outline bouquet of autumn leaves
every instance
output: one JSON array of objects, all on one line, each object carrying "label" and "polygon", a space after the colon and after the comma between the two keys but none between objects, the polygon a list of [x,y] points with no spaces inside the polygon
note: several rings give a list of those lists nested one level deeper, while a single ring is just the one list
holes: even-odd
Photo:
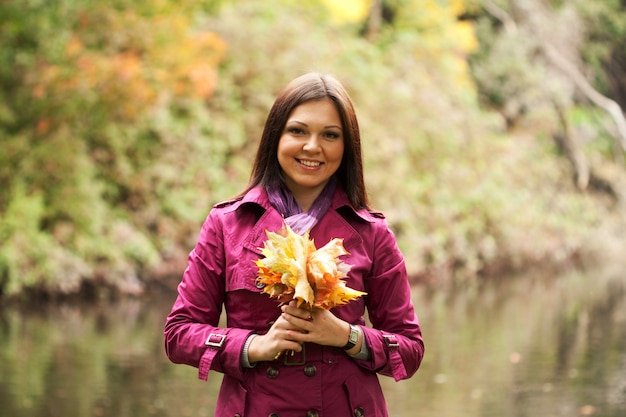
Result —
[{"label": "bouquet of autumn leaves", "polygon": [[343,239],[335,238],[317,250],[307,231],[302,235],[295,233],[286,223],[278,233],[266,231],[268,238],[261,249],[264,257],[255,262],[259,269],[256,282],[264,284],[263,292],[282,302],[287,302],[296,299],[298,307],[330,309],[336,306],[345,304],[367,293],[347,287],[343,280],[351,266],[340,261],[339,256],[348,254],[343,245]]}]

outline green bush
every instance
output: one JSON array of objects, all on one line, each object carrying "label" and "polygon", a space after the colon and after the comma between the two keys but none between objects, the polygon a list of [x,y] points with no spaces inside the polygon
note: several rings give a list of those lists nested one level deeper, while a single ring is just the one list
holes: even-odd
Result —
[{"label": "green bush", "polygon": [[[406,256],[410,274],[442,277],[463,283],[499,266],[523,267],[571,260],[589,247],[593,233],[611,213],[611,205],[573,187],[571,169],[551,139],[559,127],[553,102],[563,104],[573,126],[600,131],[588,106],[570,107],[575,100],[566,82],[548,82],[552,73],[533,60],[538,43],[522,30],[517,36],[501,34],[496,21],[474,5],[469,12],[476,14],[473,24],[463,19],[462,2],[383,2],[394,11],[375,36],[363,37],[365,22],[347,21],[319,1],[279,0],[271,4],[249,0],[201,2],[152,0],[131,1],[69,0],[63,2],[9,1],[0,4],[0,184],[0,292],[13,295],[28,289],[65,293],[78,292],[83,284],[134,294],[163,273],[166,262],[183,262],[211,205],[237,193],[245,186],[266,115],[278,91],[291,79],[307,71],[331,72],[344,81],[354,100],[361,124],[367,182],[374,207],[385,212]],[[611,155],[605,140],[584,149],[603,162]],[[583,15],[593,33],[594,9],[588,7]],[[601,62],[607,55],[597,52],[595,62]],[[554,21],[562,26],[569,14]],[[613,29],[621,27],[616,16]]]}]

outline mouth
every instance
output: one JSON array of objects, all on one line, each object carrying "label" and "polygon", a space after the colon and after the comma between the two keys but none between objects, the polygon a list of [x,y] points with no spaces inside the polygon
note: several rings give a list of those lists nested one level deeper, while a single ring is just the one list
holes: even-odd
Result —
[{"label": "mouth", "polygon": [[307,160],[297,159],[297,162],[305,166],[309,167],[314,168],[318,167],[322,165],[322,162],[316,161]]}]

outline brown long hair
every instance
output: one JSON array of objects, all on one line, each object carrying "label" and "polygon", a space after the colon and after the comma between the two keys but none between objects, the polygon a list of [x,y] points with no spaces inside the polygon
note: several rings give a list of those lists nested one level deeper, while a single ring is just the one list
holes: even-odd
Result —
[{"label": "brown long hair", "polygon": [[316,73],[307,73],[291,81],[278,95],[268,115],[261,138],[253,166],[247,191],[256,186],[275,188],[279,186],[281,181],[281,169],[277,158],[278,144],[288,118],[291,113],[296,107],[305,102],[328,98],[334,103],[339,114],[344,132],[344,152],[342,161],[336,173],[338,182],[346,192],[349,200],[355,209],[368,208],[368,198],[364,182],[360,135],[357,117],[351,100],[347,92],[340,82],[332,75]]}]

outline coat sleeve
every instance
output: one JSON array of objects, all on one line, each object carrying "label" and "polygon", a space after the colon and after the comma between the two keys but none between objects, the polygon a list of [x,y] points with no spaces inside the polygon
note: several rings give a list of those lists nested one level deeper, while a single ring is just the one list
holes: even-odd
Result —
[{"label": "coat sleeve", "polygon": [[411,292],[404,259],[397,245],[395,237],[384,221],[376,225],[377,232],[375,234],[372,273],[365,280],[365,287],[368,294],[367,301],[368,313],[372,328],[363,326],[365,339],[371,352],[371,359],[359,361],[360,365],[384,375],[393,377],[396,381],[409,378],[414,375],[420,365],[425,351],[420,324],[411,299]]},{"label": "coat sleeve", "polygon": [[250,330],[218,327],[225,296],[224,266],[225,262],[222,227],[216,212],[211,212],[203,225],[196,245],[188,257],[188,264],[178,288],[178,296],[166,320],[164,332],[166,354],[172,362],[198,367],[200,379],[207,380],[209,370],[221,372],[239,379],[243,377],[240,355]]}]

